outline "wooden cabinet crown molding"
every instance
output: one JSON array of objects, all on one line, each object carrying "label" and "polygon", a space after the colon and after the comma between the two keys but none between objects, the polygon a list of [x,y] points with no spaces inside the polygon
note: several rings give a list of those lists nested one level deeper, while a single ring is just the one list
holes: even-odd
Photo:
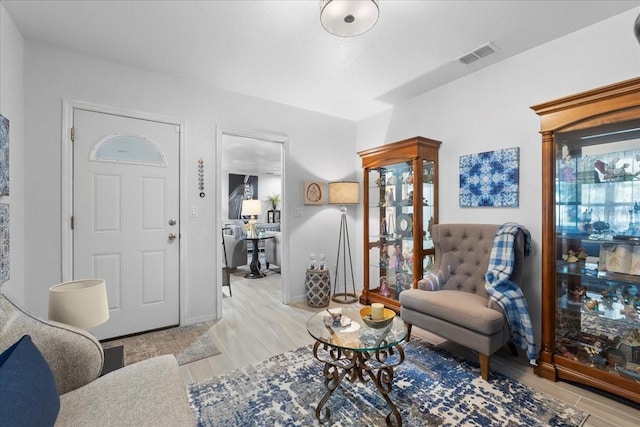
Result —
[{"label": "wooden cabinet crown molding", "polygon": [[540,117],[541,123],[540,131],[567,131],[593,127],[601,124],[612,123],[625,120],[627,118],[637,117],[640,106],[640,77],[639,77],[547,102],[535,105],[531,107]]}]

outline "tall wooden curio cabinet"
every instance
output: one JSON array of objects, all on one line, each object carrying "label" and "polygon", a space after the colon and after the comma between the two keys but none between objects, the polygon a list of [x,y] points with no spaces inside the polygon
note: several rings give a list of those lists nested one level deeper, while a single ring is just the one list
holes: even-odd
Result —
[{"label": "tall wooden curio cabinet", "polygon": [[399,293],[414,286],[422,276],[424,270],[428,269],[433,255],[433,246],[430,236],[430,226],[438,221],[438,152],[441,142],[421,137],[408,139],[359,152],[362,160],[364,189],[364,287],[360,302],[367,305],[376,302],[384,303],[386,307],[399,311]]},{"label": "tall wooden curio cabinet", "polygon": [[540,117],[542,140],[542,347],[536,373],[551,380],[564,379],[589,385],[640,403],[640,77],[532,107]]}]

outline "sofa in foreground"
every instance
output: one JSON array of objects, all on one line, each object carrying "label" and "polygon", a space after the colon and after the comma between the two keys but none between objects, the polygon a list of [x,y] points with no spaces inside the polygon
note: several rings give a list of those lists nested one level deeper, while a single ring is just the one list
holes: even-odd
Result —
[{"label": "sofa in foreground", "polygon": [[282,257],[282,241],[281,232],[270,232],[266,235],[272,235],[274,238],[265,240],[265,258],[266,268],[268,269],[270,265],[277,265],[278,267],[282,267],[281,261]]},{"label": "sofa in foreground", "polygon": [[[195,416],[189,404],[186,387],[180,375],[176,359],[171,355],[152,358],[123,368],[100,377],[105,356],[100,343],[89,332],[64,324],[42,320],[24,310],[4,295],[0,293],[0,380],[0,387],[4,403],[0,408],[2,423],[9,425],[24,425],[20,420],[43,420],[36,425],[51,425],[53,420],[56,426],[186,426],[195,425]],[[24,365],[31,360],[24,352],[13,358],[7,356],[18,342],[31,346],[32,353],[37,353],[35,359],[44,359],[36,369],[52,374],[53,396],[48,395],[46,391],[34,392],[41,389],[46,382],[46,375],[33,376],[34,366]],[[46,408],[58,409],[51,420],[51,411],[47,414],[36,413]],[[16,378],[25,382],[16,384]],[[59,398],[58,406],[52,400]],[[9,413],[14,410],[22,413]],[[23,339],[26,335],[32,339]]]}]

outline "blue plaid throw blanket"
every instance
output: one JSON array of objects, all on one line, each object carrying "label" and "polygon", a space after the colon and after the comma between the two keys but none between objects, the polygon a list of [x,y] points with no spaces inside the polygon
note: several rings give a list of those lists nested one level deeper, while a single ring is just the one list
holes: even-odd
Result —
[{"label": "blue plaid throw blanket", "polygon": [[505,223],[497,230],[494,240],[488,270],[485,276],[486,283],[485,287],[492,300],[499,304],[505,313],[511,334],[512,342],[525,350],[531,364],[536,365],[536,348],[533,330],[524,295],[519,286],[509,280],[514,268],[514,253],[513,248],[517,232],[521,230],[525,236],[525,255],[529,255],[531,250],[531,237],[529,231],[523,226],[513,223]]}]

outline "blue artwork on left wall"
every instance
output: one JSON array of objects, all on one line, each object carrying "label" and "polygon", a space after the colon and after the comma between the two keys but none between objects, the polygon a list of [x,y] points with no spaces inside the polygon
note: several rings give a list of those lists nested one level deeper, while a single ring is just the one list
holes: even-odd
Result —
[{"label": "blue artwork on left wall", "polygon": [[519,203],[519,147],[510,148],[462,156],[459,163],[460,183],[459,202],[461,207],[518,207]]},{"label": "blue artwork on left wall", "polygon": [[0,114],[0,196],[9,196],[9,120]]},{"label": "blue artwork on left wall", "polygon": [[9,212],[10,214],[9,204],[0,203],[0,283],[3,283],[9,280],[10,264],[10,229]]},{"label": "blue artwork on left wall", "polygon": [[[10,242],[9,238],[10,230],[10,225],[9,218],[10,208],[9,204],[4,203],[0,203],[0,284],[9,280],[10,262]],[[0,196],[9,196],[9,120],[0,114]]]}]

